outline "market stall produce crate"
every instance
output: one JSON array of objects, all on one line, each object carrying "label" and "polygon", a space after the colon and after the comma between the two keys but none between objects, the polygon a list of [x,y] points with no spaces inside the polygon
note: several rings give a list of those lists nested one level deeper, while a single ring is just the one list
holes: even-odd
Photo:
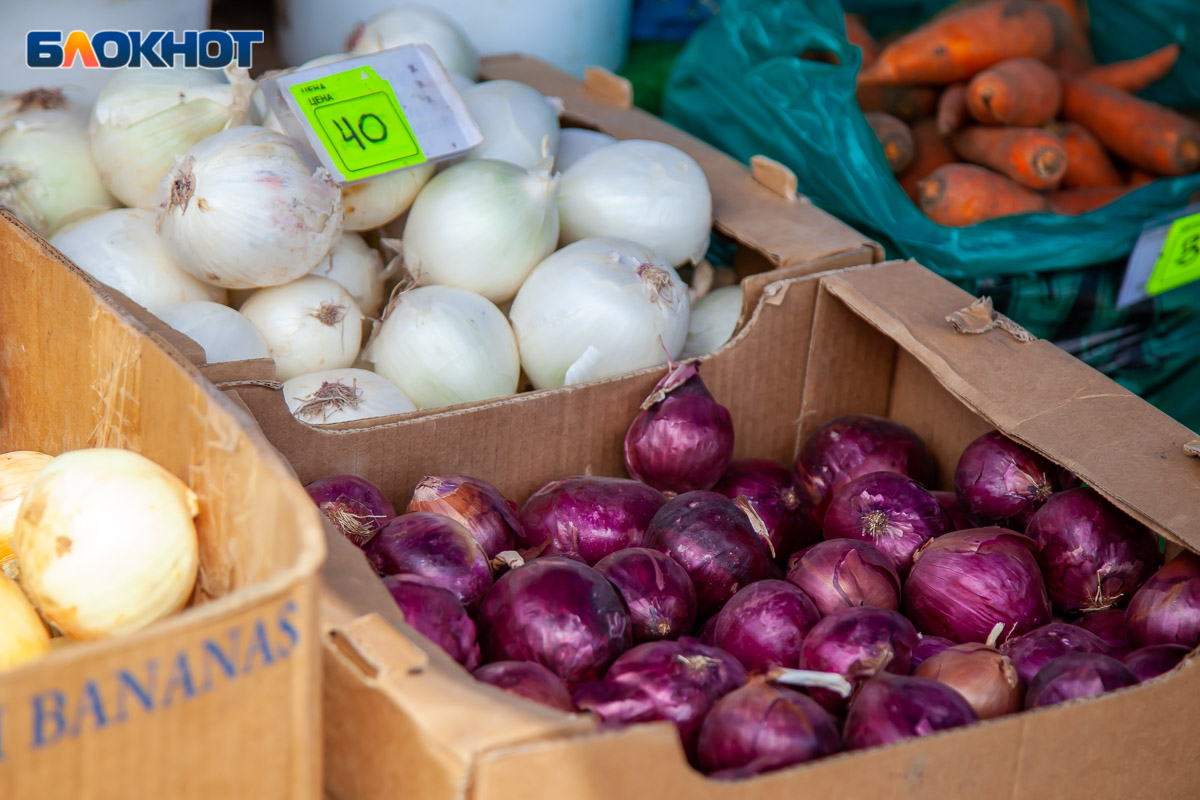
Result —
[{"label": "market stall produce crate", "polygon": [[[599,732],[592,721],[526,703],[482,684],[403,624],[392,600],[357,548],[334,536],[323,606],[326,787],[339,800],[395,797],[500,799],[650,797],[773,799],[782,796],[861,798],[1192,797],[1200,783],[1200,766],[1186,755],[1200,719],[1200,661],[1193,656],[1162,678],[1097,698],[1023,713],[869,751],[852,752],[743,781],[710,781],[688,767],[674,727],[665,722]],[[971,296],[912,262],[896,262],[780,281],[767,287],[749,325],[701,364],[702,376],[715,398],[729,409],[736,428],[735,457],[767,457],[790,463],[799,441],[829,418],[852,411],[885,415],[911,426],[931,447],[945,489],[965,444],[993,426],[1062,465],[1176,547],[1200,550],[1200,466],[1184,452],[1197,435],[1046,341],[1023,342],[999,327],[972,336],[954,331],[946,316],[971,304]],[[492,481],[510,498],[521,501],[544,482],[570,474],[624,475],[621,442],[627,426],[662,370],[652,370],[591,385],[533,393],[483,407],[447,411],[361,429],[318,429],[297,423],[277,399],[248,387],[237,390],[304,482],[338,472],[356,473],[380,485],[400,509],[423,475],[466,474]]]},{"label": "market stall produce crate", "polygon": [[142,453],[188,483],[199,497],[200,567],[192,607],[130,635],[55,648],[44,658],[0,674],[0,794],[5,798],[311,798],[320,797],[317,572],[324,555],[320,515],[249,419],[101,289],[5,211],[0,211],[0,295],[7,299],[0,334],[0,452],[31,448],[52,454],[87,447],[120,447]]}]

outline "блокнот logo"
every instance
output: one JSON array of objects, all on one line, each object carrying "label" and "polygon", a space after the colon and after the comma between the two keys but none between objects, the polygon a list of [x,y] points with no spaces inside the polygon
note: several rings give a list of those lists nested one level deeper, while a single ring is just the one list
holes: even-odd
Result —
[{"label": "\u0431\u043b\u043e\u043a\u043d\u043e\u0442 logo", "polygon": [[212,30],[183,32],[181,37],[172,31],[124,31],[104,30],[90,34],[77,30],[65,35],[63,31],[35,31],[27,32],[26,63],[31,68],[70,68],[78,61],[86,68],[110,69],[141,66],[168,67],[181,58],[184,67],[221,68],[234,64],[247,68],[251,67],[253,45],[264,42],[264,31],[238,30],[230,31]]}]

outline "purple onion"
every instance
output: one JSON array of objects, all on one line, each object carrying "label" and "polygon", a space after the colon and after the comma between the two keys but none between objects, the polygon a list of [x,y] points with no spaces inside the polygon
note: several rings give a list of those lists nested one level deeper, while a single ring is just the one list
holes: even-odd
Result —
[{"label": "purple onion", "polygon": [[999,651],[1011,658],[1021,679],[1027,683],[1050,661],[1071,652],[1084,652],[1108,655],[1109,651],[1101,640],[1090,632],[1076,625],[1065,623],[1049,623],[1022,635],[1010,639],[1000,646]]},{"label": "purple onion", "polygon": [[822,524],[829,499],[834,492],[853,479],[877,471],[896,472],[910,477],[925,486],[934,486],[936,474],[935,463],[923,441],[908,426],[880,417],[862,414],[852,414],[835,418],[815,430],[802,445],[795,467],[800,483],[814,503],[814,516],[818,524]]},{"label": "purple onion", "polygon": [[938,501],[914,481],[896,472],[874,472],[855,478],[834,492],[829,502],[824,522],[825,539],[848,538],[870,543],[890,558],[901,576],[906,575],[911,566],[914,553],[929,540],[946,532],[946,515]]},{"label": "purple onion", "polygon": [[723,777],[747,776],[779,769],[830,755],[842,749],[841,737],[835,719],[810,698],[794,690],[755,681],[726,695],[715,704],[701,727],[697,751],[699,766],[707,773],[722,773]]},{"label": "purple onion", "polygon": [[[895,611],[865,607],[841,609],[815,625],[801,644],[798,666],[802,669],[840,674],[852,683],[858,683],[883,671],[904,675],[909,674],[912,653],[919,643],[919,637],[911,622]],[[827,689],[811,688],[808,692],[824,707],[836,713],[844,710],[847,700]]]},{"label": "purple onion", "polygon": [[1050,621],[1049,597],[1032,551],[1033,542],[1024,536],[996,526],[949,533],[931,540],[915,555],[912,569],[904,586],[904,606],[907,615],[922,633],[943,636],[957,642],[986,642],[997,624],[1003,625],[1002,640],[1031,630]]},{"label": "purple onion", "polygon": [[406,510],[410,512],[430,512],[449,517],[465,527],[490,559],[502,552],[514,550],[516,541],[523,538],[523,531],[515,504],[505,498],[495,486],[483,480],[464,476],[427,476],[418,483]]},{"label": "purple onion", "polygon": [[952,641],[943,637],[928,635],[921,635],[918,645],[912,652],[910,666],[913,671],[922,663],[933,656],[955,645]]},{"label": "purple onion", "polygon": [[676,639],[694,630],[697,612],[696,592],[691,580],[680,565],[664,553],[646,548],[636,547],[612,553],[596,563],[595,568],[607,578],[624,600],[629,612],[634,642],[638,643],[661,639]]},{"label": "purple onion", "polygon": [[714,492],[696,491],[680,495],[668,501],[654,516],[647,529],[645,546],[668,554],[684,567],[696,589],[699,614],[705,617],[716,613],[741,587],[767,577],[771,564],[765,542],[755,530],[745,513],[731,500]]},{"label": "purple onion", "polygon": [[1200,557],[1189,551],[1183,551],[1151,576],[1134,595],[1126,611],[1126,625],[1130,643],[1138,648],[1154,644],[1179,644],[1191,649],[1200,644]]},{"label": "purple onion", "polygon": [[497,661],[475,669],[474,677],[478,680],[525,699],[570,713],[576,711],[570,694],[563,682],[552,672],[542,665],[526,661]]},{"label": "purple onion", "polygon": [[454,593],[470,611],[474,609],[493,583],[487,556],[463,526],[448,517],[427,512],[404,513],[392,520],[369,541],[364,550],[369,560],[380,575],[413,574],[422,576]]},{"label": "purple onion", "polygon": [[740,589],[724,606],[718,614],[714,635],[716,645],[736,657],[748,670],[755,671],[777,666],[795,668],[798,663],[801,641],[822,617],[810,598],[799,588],[784,581],[767,579]]},{"label": "purple onion", "polygon": [[962,453],[955,472],[955,489],[959,504],[968,519],[980,526],[996,525],[1023,532],[1029,519],[1045,502],[1054,491],[1063,487],[1067,475],[1061,468],[997,431],[993,431],[976,438]]},{"label": "purple onion", "polygon": [[856,539],[840,538],[817,543],[801,553],[787,574],[787,580],[802,589],[809,597],[822,615],[826,616],[846,607],[867,606],[890,610],[898,610],[901,583],[893,563],[889,557],[871,545]]},{"label": "purple onion", "polygon": [[631,476],[662,491],[676,493],[711,489],[730,465],[734,443],[734,429],[728,410],[716,402],[700,378],[696,363],[672,365],[666,376],[658,383],[629,428],[624,441],[625,464]]},{"label": "purple onion", "polygon": [[484,599],[477,617],[481,642],[487,660],[520,660],[541,663],[569,684],[599,678],[612,661],[632,645],[632,637],[629,616],[619,595],[600,573],[585,564],[563,556],[538,558],[507,573],[498,580]]},{"label": "purple onion", "polygon": [[946,515],[948,522],[946,531],[965,530],[974,527],[967,519],[958,503],[957,497],[954,492],[933,490],[929,493],[938,501]]},{"label": "purple onion", "polygon": [[1126,666],[1111,656],[1096,653],[1074,652],[1059,657],[1046,664],[1031,681],[1026,694],[1025,707],[1029,709],[1052,705],[1079,698],[1097,695],[1136,684],[1139,680]]},{"label": "purple onion", "polygon": [[786,565],[790,554],[821,540],[821,533],[813,518],[812,505],[806,493],[800,488],[792,471],[774,461],[763,459],[745,459],[732,462],[713,490],[731,499],[743,498],[757,514],[767,529],[777,564]]},{"label": "purple onion", "polygon": [[543,486],[526,501],[520,514],[524,533],[518,536],[518,544],[526,557],[547,554],[576,555],[591,565],[616,551],[642,545],[647,527],[666,499],[660,492],[638,481],[620,478],[577,476],[552,481]]},{"label": "purple onion", "polygon": [[383,492],[373,483],[355,475],[343,474],[322,478],[307,485],[305,489],[321,511],[345,537],[361,548],[385,525],[397,515],[394,508]]},{"label": "purple onion", "polygon": [[1043,573],[1048,591],[1055,608],[1063,612],[1092,611],[1110,607],[1127,600],[1157,569],[1159,561],[1157,542],[1149,529],[1125,515],[1089,488],[1076,488],[1054,494],[1029,520],[1025,532],[1037,545],[1036,557]]},{"label": "purple onion", "polygon": [[1106,653],[1120,659],[1129,653],[1132,649],[1129,640],[1125,624],[1126,612],[1122,609],[1110,609],[1088,613],[1074,623],[1080,627],[1096,635],[1106,647]]},{"label": "purple onion", "polygon": [[1123,662],[1128,669],[1135,675],[1139,682],[1148,680],[1168,672],[1181,662],[1191,651],[1183,645],[1161,644],[1147,646],[1134,651],[1124,657]]},{"label": "purple onion", "polygon": [[384,583],[403,614],[406,623],[446,652],[469,671],[479,665],[480,649],[476,639],[476,628],[463,605],[453,593],[430,582],[428,578],[409,574],[385,576]]},{"label": "purple onion", "polygon": [[969,704],[957,691],[935,680],[917,677],[903,677],[882,672],[863,683],[851,704],[845,721],[844,736],[847,749],[858,749],[889,744],[901,740],[926,736],[938,731],[969,724],[979,719]]},{"label": "purple onion", "polygon": [[696,632],[695,637],[702,643],[711,646],[715,646],[715,631],[719,613],[711,617],[702,624]]}]

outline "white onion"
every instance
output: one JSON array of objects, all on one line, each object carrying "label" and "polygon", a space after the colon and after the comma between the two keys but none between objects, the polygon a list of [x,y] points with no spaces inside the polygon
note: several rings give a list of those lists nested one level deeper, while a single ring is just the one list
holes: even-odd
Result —
[{"label": "white onion", "polygon": [[554,165],[555,171],[564,172],[584,156],[600,148],[617,143],[617,139],[607,134],[589,129],[577,128],[562,128],[560,135]]},{"label": "white onion", "polygon": [[447,286],[425,286],[410,290],[399,296],[383,322],[369,348],[368,357],[373,361],[376,371],[398,386],[420,408],[431,408],[511,395],[516,391],[520,370],[518,349],[508,322],[496,306],[478,294]]},{"label": "white onion", "polygon": [[63,109],[25,111],[8,117],[0,126],[0,205],[9,207],[19,219],[43,236],[51,236],[66,224],[119,205],[105,187],[92,156],[88,142],[86,119],[78,113]]},{"label": "white onion", "polygon": [[473,79],[456,72],[449,72],[449,77],[457,92],[461,94],[476,83]]},{"label": "white onion", "polygon": [[742,290],[740,284],[718,288],[692,304],[690,314],[689,332],[682,354],[683,358],[692,358],[702,356],[714,351],[726,342],[732,336],[742,309]]},{"label": "white onion", "polygon": [[154,214],[142,209],[114,209],[85,219],[66,228],[51,238],[50,242],[84,271],[102,283],[113,288],[149,310],[155,311],[162,306],[190,300],[207,300],[226,302],[226,290],[199,280],[181,269],[167,250],[155,228]]},{"label": "white onion", "polygon": [[169,326],[188,336],[204,348],[207,364],[271,357],[267,345],[261,334],[247,318],[228,306],[208,301],[191,301],[163,307],[155,311],[156,316]]},{"label": "white onion", "polygon": [[420,43],[429,45],[447,71],[474,79],[478,73],[479,64],[477,53],[461,29],[445,14],[428,8],[412,6],[396,6],[384,11],[357,27],[351,34],[347,47],[352,55],[359,56],[408,44]]},{"label": "white onion", "polygon": [[643,244],[669,263],[676,266],[699,260],[707,250],[712,223],[712,200],[706,177],[697,163],[689,155],[660,141],[628,140],[592,151],[562,173],[558,202],[561,225],[561,240],[564,244],[588,237],[616,236]]},{"label": "white onion", "polygon": [[227,80],[216,71],[175,66],[161,69],[128,68],[117,72],[98,96],[91,118],[90,139],[92,153],[106,186],[126,206],[154,209],[155,192],[161,179],[181,156],[202,140],[220,131],[243,122],[254,83],[243,68],[226,70]]},{"label": "white onion", "polygon": [[233,289],[280,285],[309,273],[333,246],[341,232],[343,220],[342,194],[322,169],[314,173],[304,166],[285,136],[258,126],[240,126],[217,133],[195,146],[160,182],[156,196],[159,231],[179,265],[200,279]]},{"label": "white onion", "polygon": [[240,312],[253,323],[266,342],[270,355],[275,361],[277,379],[284,381],[301,374],[351,366],[357,357],[361,342],[363,315],[354,299],[346,289],[330,279],[309,275],[288,284],[258,290],[242,305]]},{"label": "white onion", "polygon": [[421,284],[441,284],[467,289],[500,304],[512,298],[533,267],[553,250],[558,237],[558,217],[554,200],[557,183],[547,170],[528,171],[510,163],[491,160],[470,160],[452,166],[432,179],[418,196],[409,212],[403,234],[403,255],[406,266]]},{"label": "white onion", "polygon": [[334,248],[313,270],[310,274],[331,279],[338,283],[353,296],[363,314],[369,317],[377,317],[382,307],[385,281],[383,259],[379,252],[367,244],[359,234],[346,232],[342,234]]},{"label": "white onion", "polygon": [[364,231],[382,226],[394,220],[407,211],[420,191],[432,176],[435,168],[433,164],[423,164],[376,177],[361,183],[345,186],[342,191],[345,213],[345,229],[349,231]]},{"label": "white onion", "polygon": [[592,380],[666,363],[667,355],[678,357],[686,340],[689,318],[688,289],[671,266],[640,244],[615,238],[597,238],[578,241],[549,256],[532,271],[513,302],[510,317],[520,350],[522,366],[535,387],[540,389]]},{"label": "white onion", "polygon": [[468,156],[473,159],[495,159],[509,162],[531,169],[556,155],[560,135],[557,110],[546,97],[533,88],[519,82],[507,80],[494,80],[479,83],[462,92],[462,98],[470,115],[483,133],[484,139]]},{"label": "white onion", "polygon": [[300,375],[283,382],[282,390],[288,408],[297,419],[308,423],[319,424],[352,421],[414,411],[416,407],[400,388],[379,374],[364,369],[344,368]]}]

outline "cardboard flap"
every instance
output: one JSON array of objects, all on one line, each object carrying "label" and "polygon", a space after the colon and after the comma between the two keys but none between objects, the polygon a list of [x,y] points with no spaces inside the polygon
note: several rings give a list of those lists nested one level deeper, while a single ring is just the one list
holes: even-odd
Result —
[{"label": "cardboard flap", "polygon": [[750,160],[750,164],[753,176],[756,181],[789,202],[795,202],[798,198],[798,179],[793,171],[781,163],[762,155],[753,155]]}]

